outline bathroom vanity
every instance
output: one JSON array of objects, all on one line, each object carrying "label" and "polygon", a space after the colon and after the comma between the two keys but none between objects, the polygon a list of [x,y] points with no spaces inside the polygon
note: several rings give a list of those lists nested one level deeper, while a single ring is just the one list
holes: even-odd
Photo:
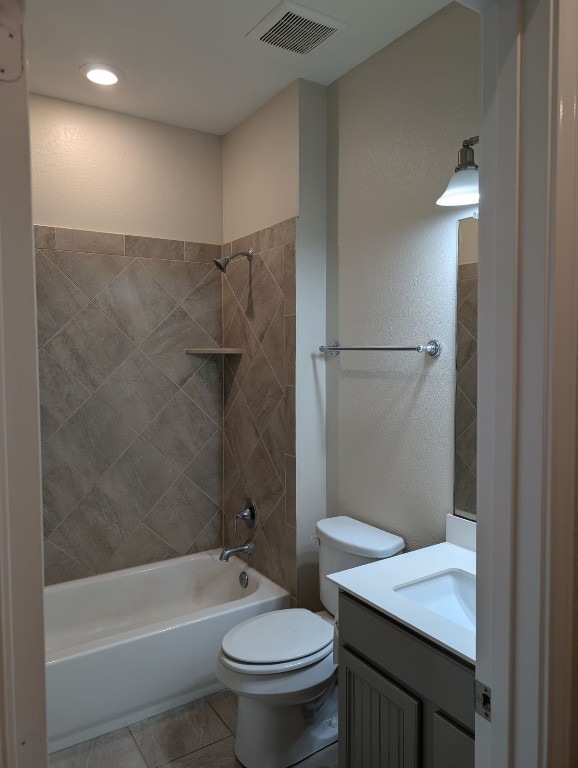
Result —
[{"label": "bathroom vanity", "polygon": [[371,768],[385,765],[406,768],[474,768],[474,666],[465,662],[342,591],[339,606],[339,679],[340,766],[344,768]]},{"label": "bathroom vanity", "polygon": [[475,552],[445,543],[330,576],[340,586],[339,607],[339,768],[380,768],[384,766],[399,768],[474,768],[475,610]]}]

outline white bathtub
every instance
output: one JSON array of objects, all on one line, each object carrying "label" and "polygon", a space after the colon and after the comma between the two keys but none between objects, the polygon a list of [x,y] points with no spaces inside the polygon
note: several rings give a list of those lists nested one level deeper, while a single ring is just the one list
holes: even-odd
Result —
[{"label": "white bathtub", "polygon": [[[215,659],[223,636],[234,625],[257,614],[290,606],[288,593],[236,557],[225,563],[218,560],[217,550],[48,587],[45,592],[47,712],[48,716],[49,751],[55,751],[167,710],[215,691],[221,687],[214,674]],[[239,585],[239,575],[244,569],[249,575],[248,587],[244,589]]]}]

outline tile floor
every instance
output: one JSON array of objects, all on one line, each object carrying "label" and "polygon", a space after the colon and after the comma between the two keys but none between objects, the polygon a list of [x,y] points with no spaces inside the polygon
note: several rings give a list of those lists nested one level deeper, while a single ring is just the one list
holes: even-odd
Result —
[{"label": "tile floor", "polygon": [[[236,719],[236,696],[228,691],[223,691],[113,732],[52,754],[49,760],[49,768],[161,768],[242,768],[234,755],[234,738]],[[298,768],[337,768],[337,743],[299,763]]]}]

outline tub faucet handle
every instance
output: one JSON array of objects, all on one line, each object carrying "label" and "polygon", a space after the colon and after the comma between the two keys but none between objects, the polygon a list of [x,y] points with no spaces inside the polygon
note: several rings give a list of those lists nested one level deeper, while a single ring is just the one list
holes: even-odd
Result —
[{"label": "tub faucet handle", "polygon": [[246,525],[250,530],[256,527],[258,520],[258,516],[257,507],[253,499],[248,496],[244,501],[242,510],[236,513],[234,519],[235,531],[237,531],[237,525],[239,520],[245,521]]}]

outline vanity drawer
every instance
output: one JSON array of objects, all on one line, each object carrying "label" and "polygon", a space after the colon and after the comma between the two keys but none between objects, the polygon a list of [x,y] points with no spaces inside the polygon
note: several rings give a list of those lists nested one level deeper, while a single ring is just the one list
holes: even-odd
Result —
[{"label": "vanity drawer", "polygon": [[353,598],[344,592],[340,592],[339,607],[339,643],[384,672],[391,678],[402,683],[404,688],[412,690],[421,697],[436,703],[449,716],[470,730],[474,731],[474,666],[458,659],[437,646]]}]

